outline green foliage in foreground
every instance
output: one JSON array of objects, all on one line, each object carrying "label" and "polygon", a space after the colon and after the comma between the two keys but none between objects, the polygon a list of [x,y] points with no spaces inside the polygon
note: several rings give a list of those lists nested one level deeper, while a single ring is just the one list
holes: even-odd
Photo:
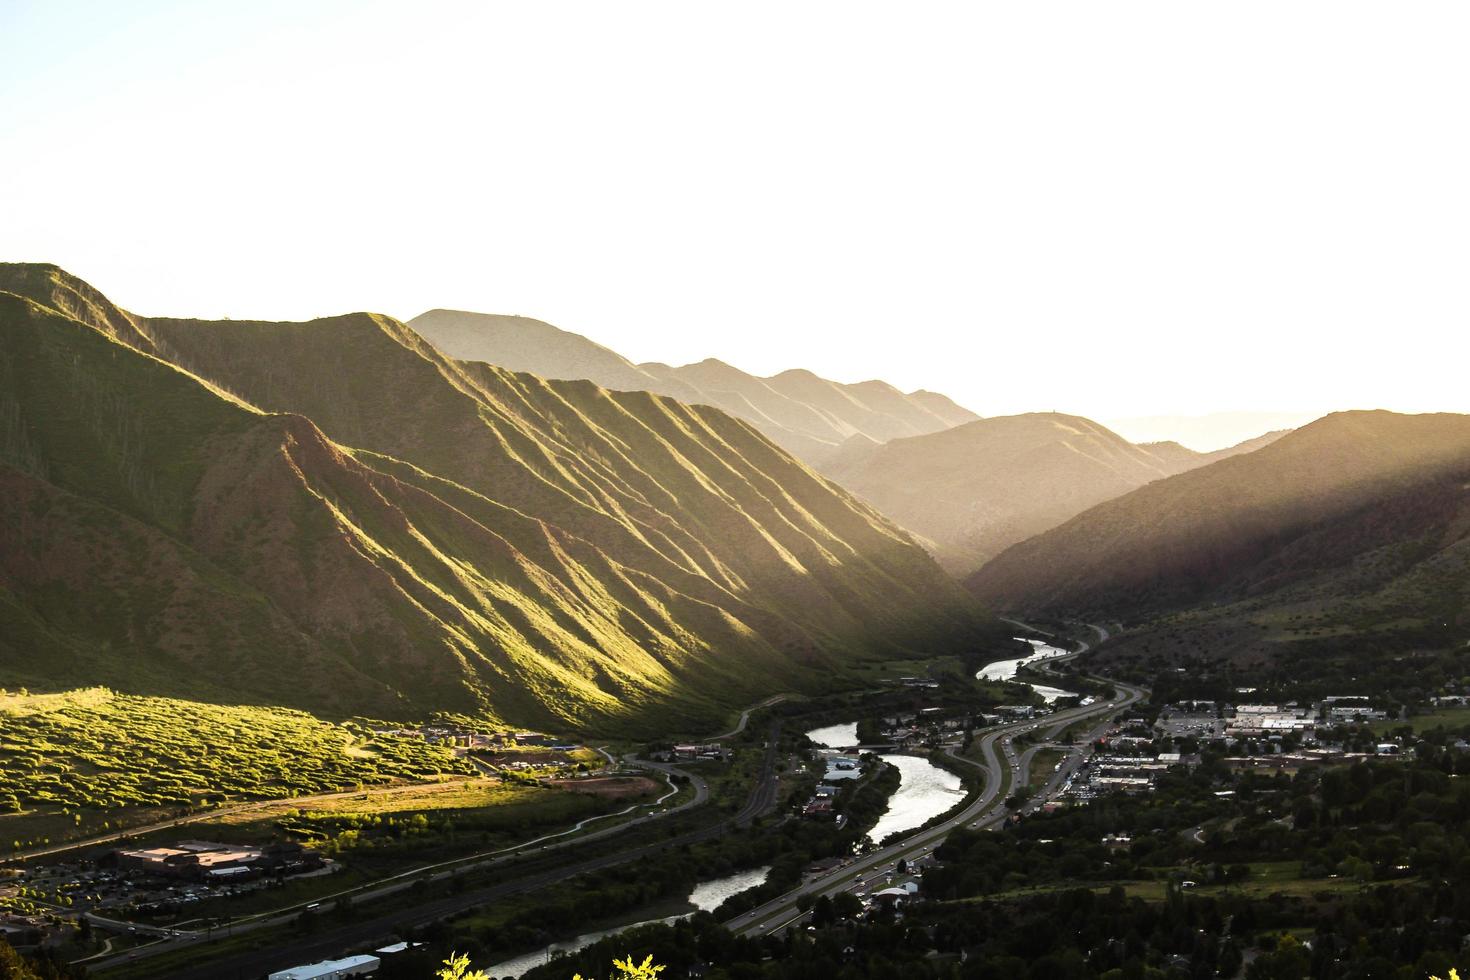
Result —
[{"label": "green foliage in foreground", "polygon": [[107,810],[130,807],[215,805],[229,798],[264,799],[347,789],[404,779],[426,779],[445,773],[474,774],[447,749],[408,738],[373,737],[365,728],[324,722],[306,713],[289,709],[215,705],[171,699],[129,696],[94,687],[55,695],[0,694],[0,812],[36,807]]},{"label": "green foliage in foreground", "polygon": [[[642,963],[636,963],[631,955],[623,960],[614,960],[613,965],[615,973],[610,976],[610,980],[656,980],[663,971],[664,966],[653,964],[651,955],[645,958]],[[485,971],[470,971],[468,957],[451,954],[444,962],[444,967],[435,975],[441,980],[491,980]],[[576,974],[573,980],[584,980],[580,974]],[[1457,976],[1450,980],[1458,980]]]}]

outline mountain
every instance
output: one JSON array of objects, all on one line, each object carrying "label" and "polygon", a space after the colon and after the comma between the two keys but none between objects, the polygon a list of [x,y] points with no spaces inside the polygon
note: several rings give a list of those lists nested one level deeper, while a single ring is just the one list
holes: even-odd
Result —
[{"label": "mountain", "polygon": [[1144,620],[1180,610],[1226,610],[1212,619],[1250,619],[1262,630],[1281,629],[1286,621],[1313,621],[1319,629],[1459,628],[1470,620],[1470,416],[1449,414],[1409,416],[1379,411],[1330,414],[1259,449],[1152,483],[1089,510],[1057,528],[1009,548],[974,574],[968,584],[984,602],[1006,610],[1057,611]]},{"label": "mountain", "polygon": [[679,390],[676,385],[666,390],[651,376],[619,354],[580,335],[563,330],[542,321],[521,316],[467,313],[440,309],[429,311],[407,322],[413,330],[456,359],[492,363],[512,371],[532,373],[548,379],[571,380],[588,379],[612,390],[647,390],[691,400],[696,393],[693,389]]},{"label": "mountain", "polygon": [[528,371],[551,379],[590,380],[608,389],[652,391],[688,402],[712,405],[751,424],[777,444],[812,465],[824,463],[847,439],[861,435],[878,442],[937,431],[979,418],[942,395],[922,390],[907,394],[879,380],[846,385],[830,381],[805,370],[789,370],[766,379],[754,376],[713,358],[680,367],[659,363],[636,364],[580,335],[528,318],[434,309],[408,321],[409,326],[448,355],[461,360],[486,362],[515,371]]},{"label": "mountain", "polygon": [[1140,448],[1160,458],[1180,472],[1234,456],[1254,451],[1272,443],[1292,430],[1282,429],[1269,432],[1250,438],[1228,447],[1208,452],[1198,452],[1174,441],[1155,442],[1138,444]]},{"label": "mountain", "polygon": [[1056,526],[1088,508],[1153,481],[1205,464],[1213,459],[1173,443],[1138,447],[1090,419],[1051,413],[981,419],[936,433],[879,444],[857,436],[839,449],[821,471],[921,537],[945,567],[961,572],[973,571],[1011,545]]},{"label": "mountain", "polygon": [[361,313],[303,323],[176,320],[129,315],[54,266],[2,265],[0,269],[0,657],[8,682],[50,687],[101,683],[132,692],[289,705],[333,715],[420,716],[436,710],[460,711],[525,726],[631,732],[697,728],[775,690],[816,688],[858,661],[974,641],[979,627],[965,595],[906,534],[725,413],[642,392],[610,392],[588,382],[560,382],[448,357],[395,319]]},{"label": "mountain", "polygon": [[1321,412],[1224,412],[1195,416],[1153,416],[1102,420],[1105,425],[1132,441],[1144,444],[1159,442],[1175,441],[1196,451],[1207,453],[1234,446],[1253,437],[1255,433],[1285,430],[1300,427],[1320,416]]}]

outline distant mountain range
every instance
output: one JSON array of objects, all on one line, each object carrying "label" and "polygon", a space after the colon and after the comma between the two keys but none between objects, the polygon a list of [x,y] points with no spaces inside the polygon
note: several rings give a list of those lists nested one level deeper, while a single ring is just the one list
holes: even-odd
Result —
[{"label": "distant mountain range", "polygon": [[1267,412],[1257,411],[1222,412],[1192,416],[1157,416],[1103,419],[1102,423],[1131,441],[1145,444],[1164,441],[1177,442],[1195,451],[1210,452],[1234,446],[1263,432],[1288,430],[1302,426],[1325,414],[1325,410],[1320,412],[1282,411]]},{"label": "distant mountain range", "polygon": [[789,370],[768,378],[756,377],[713,358],[681,367],[658,363],[637,364],[587,338],[530,318],[434,309],[407,322],[412,329],[451,356],[461,360],[486,362],[515,371],[528,371],[549,379],[590,380],[605,388],[621,391],[650,391],[693,404],[709,404],[750,423],[770,439],[811,465],[822,465],[850,440],[875,443],[943,430],[979,418],[942,395],[922,390],[906,394],[881,380],[842,385],[804,370]]},{"label": "distant mountain range", "polygon": [[715,408],[453,359],[393,318],[361,313],[301,323],[138,318],[55,266],[0,264],[0,663],[7,683],[51,688],[100,683],[128,691],[295,706],[326,713],[403,717],[450,710],[526,726],[631,732],[693,730],[775,690],[817,688],[862,659],[967,646],[984,627],[964,593],[904,531],[810,471],[747,424]]},{"label": "distant mountain range", "polygon": [[1261,449],[1142,486],[1005,551],[968,580],[976,595],[996,609],[1096,614],[1143,621],[1187,609],[1212,631],[1214,649],[1223,647],[1219,625],[1227,620],[1252,623],[1254,646],[1289,635],[1347,635],[1397,630],[1412,638],[1462,632],[1470,622],[1470,415],[1407,415],[1376,411],[1333,414],[1282,437]]},{"label": "distant mountain range", "polygon": [[945,566],[958,573],[972,572],[1010,546],[1052,528],[1095,505],[1154,481],[1268,444],[1281,434],[1273,432],[1219,453],[1199,454],[1173,442],[1136,446],[1090,419],[1053,413],[988,418],[924,436],[894,440],[882,445],[853,441],[820,469],[827,475],[921,537]]}]

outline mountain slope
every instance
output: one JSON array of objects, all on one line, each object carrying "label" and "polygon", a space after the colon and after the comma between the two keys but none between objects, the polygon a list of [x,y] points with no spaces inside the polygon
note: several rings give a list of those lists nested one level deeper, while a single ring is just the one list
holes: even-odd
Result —
[{"label": "mountain slope", "polygon": [[756,377],[715,359],[678,367],[657,363],[636,364],[586,338],[532,319],[433,309],[409,321],[409,326],[452,358],[489,363],[515,371],[529,371],[550,379],[586,379],[613,390],[646,390],[688,402],[712,405],[748,422],[773,441],[812,465],[823,462],[845,441],[858,433],[877,441],[937,431],[978,418],[942,395],[924,391],[906,394],[878,380],[851,385],[835,383],[804,370],[790,370],[769,378]]},{"label": "mountain slope", "polygon": [[617,353],[581,336],[531,318],[507,315],[481,314],[435,309],[414,318],[407,324],[446,354],[460,360],[485,361],[512,371],[532,373],[548,379],[570,380],[587,379],[614,390],[652,390],[675,397],[694,396],[694,390],[660,390],[655,379]]},{"label": "mountain slope", "polygon": [[1162,480],[1090,509],[1062,526],[1013,547],[983,567],[968,583],[981,599],[1003,609],[1062,610],[1137,618],[1202,604],[1249,602],[1257,609],[1304,602],[1318,615],[1380,623],[1415,621],[1463,622],[1470,585],[1470,416],[1353,412],[1331,415],[1257,450]]},{"label": "mountain slope", "polygon": [[1151,449],[1134,445],[1094,422],[1080,417],[1046,413],[984,419],[932,434],[877,445],[856,440],[843,447],[823,469],[826,474],[926,540],[942,563],[956,571],[971,571],[1012,544],[1060,524],[1093,505],[1202,462],[1199,455],[1181,447]]},{"label": "mountain slope", "polygon": [[[170,364],[28,299],[0,293],[0,537],[0,657],[8,676],[34,684],[101,683],[144,692],[252,699],[318,710],[401,716],[442,709],[478,712],[516,724],[630,731],[695,725],[777,689],[799,687],[855,657],[890,654],[975,635],[964,596],[905,535],[728,416],[643,393],[610,393],[588,383],[558,383],[448,358],[396,321],[363,313],[300,325],[129,319]],[[32,274],[0,268],[0,285],[51,295]]]}]

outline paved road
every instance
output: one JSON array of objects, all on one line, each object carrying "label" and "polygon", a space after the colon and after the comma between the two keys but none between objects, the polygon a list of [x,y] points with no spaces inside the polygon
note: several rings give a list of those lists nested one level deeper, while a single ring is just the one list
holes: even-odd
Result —
[{"label": "paved road", "polygon": [[[800,921],[804,916],[796,907],[803,896],[829,895],[863,885],[893,867],[901,859],[912,860],[935,848],[954,830],[965,825],[976,830],[999,823],[1008,815],[1001,798],[1005,787],[1024,784],[1022,765],[1012,743],[1015,736],[1044,724],[1050,727],[1069,724],[1085,718],[1097,718],[1099,732],[1114,717],[1144,697],[1144,689],[1110,680],[1116,690],[1114,698],[1092,705],[1063,710],[1042,721],[1020,721],[987,732],[978,739],[985,777],[983,789],[971,803],[935,826],[915,833],[902,842],[875,850],[829,872],[809,878],[798,887],[726,923],[731,930],[746,936],[758,936],[780,931]],[[1033,801],[1033,805],[1058,793],[1066,774],[1059,772]],[[1106,631],[1096,627],[1102,640],[1107,638]]]},{"label": "paved road", "polygon": [[772,706],[787,699],[791,695],[783,694],[778,694],[743,710],[737,725],[729,731],[722,734],[707,737],[709,741],[721,741],[738,735],[746,728],[750,715],[755,711]]},{"label": "paved road", "polygon": [[[273,971],[327,958],[389,940],[411,930],[495,900],[532,892],[577,876],[641,860],[687,844],[704,841],[750,823],[774,806],[779,784],[774,768],[780,725],[775,722],[762,761],[761,771],[743,807],[736,814],[707,826],[659,842],[606,853],[566,864],[537,869],[542,857],[532,858],[532,865],[512,868],[515,878],[461,894],[425,901],[411,908],[388,912],[301,938],[289,939],[268,949],[244,952],[171,973],[158,974],[166,980],[253,980]],[[191,935],[88,964],[94,969],[118,965],[204,941],[204,934]],[[227,926],[213,931],[217,936],[281,925],[296,917],[294,912],[251,923],[245,927]],[[653,818],[645,816],[638,821],[580,837],[575,841],[543,848],[547,852],[619,833]],[[696,787],[696,799],[708,800],[708,788],[701,779],[670,766],[645,764],[690,777]],[[457,868],[419,880],[438,881],[464,871]],[[413,886],[408,880],[373,895],[387,895]],[[697,805],[692,799],[669,813]]]},{"label": "paved road", "polygon": [[203,810],[184,816],[127,828],[114,832],[60,844],[21,850],[10,854],[0,861],[1,865],[70,852],[137,837],[163,830],[250,811],[288,804],[294,807],[345,798],[359,797],[365,794],[388,795],[422,790],[428,787],[445,787],[482,780],[482,775],[431,782],[419,782],[387,787],[373,787],[304,796],[286,797],[252,801],[219,808]]}]

